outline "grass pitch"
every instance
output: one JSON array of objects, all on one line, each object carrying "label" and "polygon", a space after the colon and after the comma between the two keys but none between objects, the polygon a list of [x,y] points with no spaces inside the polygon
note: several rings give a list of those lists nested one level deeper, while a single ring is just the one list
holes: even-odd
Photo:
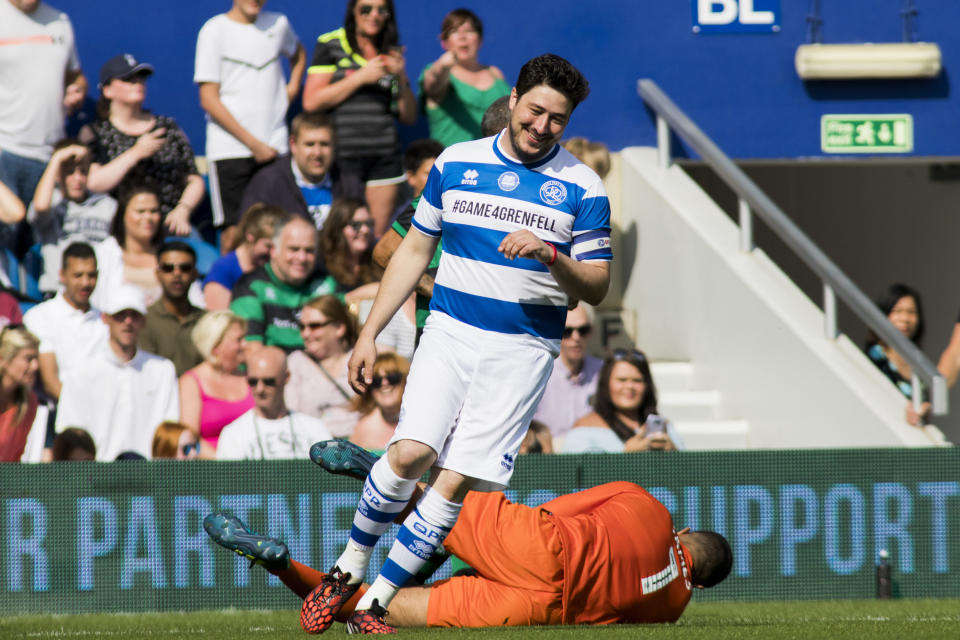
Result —
[{"label": "grass pitch", "polygon": [[[516,640],[556,638],[564,640],[601,638],[605,640],[699,638],[714,640],[735,639],[812,639],[855,638],[911,640],[960,638],[960,599],[939,600],[758,602],[723,602],[693,603],[676,625],[657,625],[594,627],[555,627],[467,630],[401,630],[402,637],[410,639],[472,636]],[[288,638],[302,640],[307,636],[299,628],[297,611],[226,611],[145,614],[31,615],[0,618],[0,636],[3,640],[88,639],[238,640],[246,638],[280,640]],[[346,634],[344,625],[336,625],[326,637],[338,637]]]}]

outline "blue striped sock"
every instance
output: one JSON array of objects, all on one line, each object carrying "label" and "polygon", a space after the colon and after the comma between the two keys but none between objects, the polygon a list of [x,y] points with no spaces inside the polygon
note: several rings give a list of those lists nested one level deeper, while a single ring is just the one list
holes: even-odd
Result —
[{"label": "blue striped sock", "polygon": [[418,572],[446,537],[450,529],[432,524],[425,520],[418,510],[414,510],[405,520],[381,570],[381,576],[395,587],[401,587],[407,584]]},{"label": "blue striped sock", "polygon": [[409,583],[443,542],[455,523],[462,505],[448,501],[432,488],[428,488],[417,507],[406,519],[398,534],[378,577],[358,603],[356,609],[361,610],[369,607],[373,599],[377,599],[380,605],[386,607],[399,588]]},{"label": "blue striped sock", "polygon": [[376,463],[365,481],[359,504],[355,514],[348,543],[337,564],[341,571],[351,573],[354,581],[362,579],[365,574],[370,555],[377,541],[387,530],[398,513],[404,509],[416,485],[416,479],[410,480],[401,478],[394,473],[386,459],[382,459]]}]

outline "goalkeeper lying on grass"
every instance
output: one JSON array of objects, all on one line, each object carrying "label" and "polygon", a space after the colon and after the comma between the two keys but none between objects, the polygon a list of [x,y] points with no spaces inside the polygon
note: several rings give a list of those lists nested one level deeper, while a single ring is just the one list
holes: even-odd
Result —
[{"label": "goalkeeper lying on grass", "polygon": [[[510,503],[502,493],[470,492],[458,521],[443,544],[445,554],[455,554],[474,569],[475,575],[461,575],[426,586],[406,586],[392,601],[386,623],[399,627],[468,627],[673,622],[679,618],[690,599],[693,588],[711,587],[727,577],[733,562],[728,542],[716,532],[675,530],[668,510],[640,486],[627,482],[614,482],[557,498],[536,508]],[[252,532],[236,517],[213,513],[204,520],[205,529],[215,542],[262,565],[304,600],[300,623],[309,633],[322,633],[336,620],[346,621],[364,590],[341,594],[329,594],[321,583],[325,574],[292,560],[284,542]],[[328,441],[313,445],[310,459],[330,472],[363,480],[375,457],[348,442]],[[423,584],[448,556],[436,553],[417,579]],[[349,632],[365,632],[360,619]],[[406,510],[395,519],[402,523]],[[409,509],[417,502],[414,494]]]}]

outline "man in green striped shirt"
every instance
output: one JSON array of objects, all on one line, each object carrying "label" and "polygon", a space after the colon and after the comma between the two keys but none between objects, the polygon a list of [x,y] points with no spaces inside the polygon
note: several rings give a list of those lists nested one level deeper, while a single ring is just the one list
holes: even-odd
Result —
[{"label": "man in green striped shirt", "polygon": [[299,328],[298,315],[304,304],[314,297],[333,292],[321,274],[315,272],[318,239],[316,227],[304,218],[295,216],[276,230],[269,263],[244,275],[233,288],[230,310],[245,319],[248,325],[246,342],[278,347],[289,353],[304,346]]}]

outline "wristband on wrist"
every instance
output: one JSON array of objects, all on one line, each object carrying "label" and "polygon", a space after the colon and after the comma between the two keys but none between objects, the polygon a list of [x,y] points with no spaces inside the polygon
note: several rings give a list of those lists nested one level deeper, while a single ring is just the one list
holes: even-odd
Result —
[{"label": "wristband on wrist", "polygon": [[543,263],[547,266],[552,266],[556,262],[558,255],[558,251],[554,244],[545,240],[544,243],[552,249],[552,255],[551,259],[547,262]]}]

